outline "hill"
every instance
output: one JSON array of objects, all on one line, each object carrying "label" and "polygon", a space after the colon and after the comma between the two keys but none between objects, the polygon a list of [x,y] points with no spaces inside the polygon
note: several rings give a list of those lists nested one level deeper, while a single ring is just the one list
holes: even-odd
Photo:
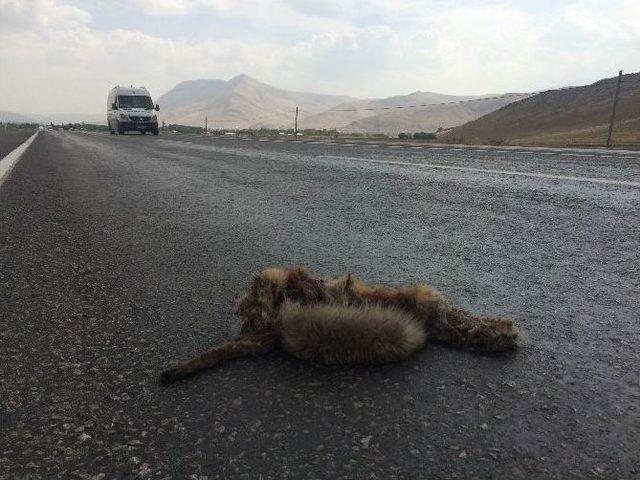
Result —
[{"label": "hill", "polygon": [[[467,96],[458,96],[419,91],[406,95],[394,96],[378,99],[355,100],[342,103],[328,110],[315,115],[301,117],[301,128],[335,128],[340,130],[360,120],[377,116],[383,113],[387,109],[393,109],[397,107],[407,107],[413,105],[427,105],[471,99],[477,97]],[[400,114],[408,112],[408,110],[402,110]]]},{"label": "hill", "polygon": [[34,122],[34,119],[30,117],[14,112],[10,111],[6,111],[0,110],[0,122],[11,123],[29,123]]},{"label": "hill", "polygon": [[[459,104],[454,102],[482,99],[478,96],[458,96],[419,91],[410,94],[379,99],[356,99],[349,97],[287,91],[260,82],[246,75],[238,75],[230,80],[206,79],[181,82],[157,100],[161,107],[160,119],[168,123],[202,126],[206,115],[210,128],[292,128],[295,108],[299,106],[299,129],[336,129],[346,132],[373,132],[395,134],[401,131],[434,131],[440,127],[451,127],[467,122],[504,105],[514,98],[488,99]],[[428,107],[397,109],[416,105],[435,105]]]},{"label": "hill", "polygon": [[34,123],[47,124],[52,123],[57,124],[72,123],[106,124],[106,114],[26,114],[21,114],[16,112],[6,111],[0,111],[0,122],[21,123]]},{"label": "hill", "polygon": [[203,125],[205,116],[208,116],[208,125],[212,128],[226,128],[293,127],[294,112],[297,105],[303,113],[315,114],[352,99],[350,97],[288,91],[262,83],[246,75],[239,75],[228,81],[208,79],[182,82],[156,100],[161,105],[160,119],[166,122],[187,125]]},{"label": "hill", "polygon": [[378,112],[374,115],[352,122],[341,129],[341,131],[352,133],[369,132],[377,132],[389,134],[394,136],[401,132],[414,132],[419,131],[434,132],[442,128],[457,126],[480,117],[522,97],[521,95],[513,94],[496,98],[475,98],[471,100],[463,100],[458,103],[441,103],[419,108],[410,108]]},{"label": "hill", "polygon": [[[444,141],[480,144],[504,144],[542,146],[599,146],[605,144],[607,135],[617,77],[600,80],[590,85],[547,91],[510,104],[480,118],[444,133],[441,137]],[[623,75],[614,129],[613,143],[620,145],[640,145],[640,73]]]}]

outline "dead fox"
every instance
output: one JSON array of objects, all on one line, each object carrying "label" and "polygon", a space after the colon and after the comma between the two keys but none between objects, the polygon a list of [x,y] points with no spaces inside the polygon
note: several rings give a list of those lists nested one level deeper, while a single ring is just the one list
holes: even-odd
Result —
[{"label": "dead fox", "polygon": [[369,286],[349,275],[335,279],[317,278],[300,266],[289,269],[271,268],[255,274],[251,279],[248,291],[238,302],[236,312],[240,319],[240,332],[237,338],[210,351],[162,373],[161,378],[162,383],[170,383],[216,366],[228,360],[248,355],[262,354],[279,348],[298,358],[326,364],[345,364],[349,363],[372,364],[387,363],[404,359],[430,341],[437,342],[460,348],[468,348],[495,353],[516,349],[517,332],[512,321],[500,318],[482,318],[450,305],[440,294],[425,284],[419,284],[398,288],[391,288],[381,285]]}]

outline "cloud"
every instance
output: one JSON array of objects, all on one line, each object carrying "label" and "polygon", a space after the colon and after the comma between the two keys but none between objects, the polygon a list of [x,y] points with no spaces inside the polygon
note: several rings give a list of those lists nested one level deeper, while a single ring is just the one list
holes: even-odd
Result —
[{"label": "cloud", "polygon": [[180,81],[197,78],[229,78],[241,72],[283,88],[360,96],[384,96],[406,93],[420,89],[458,94],[535,90],[547,87],[584,83],[615,74],[618,69],[633,70],[640,64],[640,3],[634,0],[622,0],[614,9],[604,0],[582,0],[555,2],[550,7],[507,0],[495,2],[453,1],[314,0],[303,4],[294,1],[168,0],[135,0],[133,9],[112,9],[113,2],[74,2],[59,0],[0,0],[0,89],[14,93],[0,99],[0,109],[34,112],[102,112],[107,91],[115,84],[135,84],[148,86],[156,97]]},{"label": "cloud", "polygon": [[53,0],[0,0],[0,28],[4,33],[45,28],[72,28],[86,24],[91,20],[91,16],[88,12],[74,6],[61,4]]},{"label": "cloud", "polygon": [[[199,10],[209,10],[219,12],[229,11],[234,4],[228,0],[133,0],[138,9],[144,14],[159,15],[184,15]],[[126,4],[131,2],[122,2]]]}]

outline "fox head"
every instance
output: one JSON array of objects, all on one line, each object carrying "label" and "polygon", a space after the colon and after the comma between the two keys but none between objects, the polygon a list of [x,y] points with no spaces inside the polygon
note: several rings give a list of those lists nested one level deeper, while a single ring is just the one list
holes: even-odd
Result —
[{"label": "fox head", "polygon": [[313,277],[304,268],[295,267],[287,270],[276,268],[265,269],[252,277],[247,294],[238,301],[236,312],[240,318],[241,326],[241,333],[245,333],[274,328],[278,320],[282,304],[286,301],[294,301],[301,304],[316,303],[322,301],[325,297],[324,281]]}]

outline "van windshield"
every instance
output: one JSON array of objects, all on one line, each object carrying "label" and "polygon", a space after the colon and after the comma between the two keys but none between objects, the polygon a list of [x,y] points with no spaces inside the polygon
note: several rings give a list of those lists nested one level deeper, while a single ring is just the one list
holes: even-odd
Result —
[{"label": "van windshield", "polygon": [[151,98],[148,96],[128,95],[124,96],[120,95],[118,98],[118,104],[120,108],[136,108],[153,109],[154,107]]}]

